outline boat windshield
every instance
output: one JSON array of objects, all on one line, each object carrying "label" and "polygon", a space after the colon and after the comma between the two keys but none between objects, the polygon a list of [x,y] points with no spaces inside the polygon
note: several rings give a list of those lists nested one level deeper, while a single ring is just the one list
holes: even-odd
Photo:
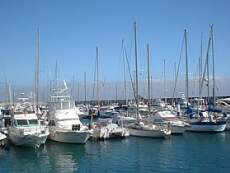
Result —
[{"label": "boat windshield", "polygon": [[36,119],[30,119],[32,120],[28,120],[30,125],[38,125],[38,120]]},{"label": "boat windshield", "polygon": [[230,104],[230,100],[224,100],[224,102],[228,104],[229,106]]},{"label": "boat windshield", "polygon": [[27,120],[23,119],[18,119],[17,121],[16,119],[17,125],[18,126],[24,126],[28,125],[28,124]]}]

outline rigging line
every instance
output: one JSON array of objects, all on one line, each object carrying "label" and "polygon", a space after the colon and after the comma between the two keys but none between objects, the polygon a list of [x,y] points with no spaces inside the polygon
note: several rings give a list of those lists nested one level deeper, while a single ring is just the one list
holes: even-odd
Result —
[{"label": "rigging line", "polygon": [[204,81],[206,74],[208,63],[209,53],[211,41],[211,31],[210,34],[208,42],[208,46],[206,56],[204,67],[203,72],[203,76],[202,77],[200,89],[199,93],[200,97],[202,93],[203,84],[204,86]]},{"label": "rigging line", "polygon": [[121,65],[123,62],[123,51],[124,47],[123,49],[124,45],[124,39],[122,39],[122,42],[119,56],[118,60],[119,58],[118,71],[122,71],[119,69]]},{"label": "rigging line", "polygon": [[127,64],[130,78],[133,91],[135,101],[137,101],[136,95],[135,94],[135,90],[134,83],[133,83],[131,71],[129,62],[127,54],[126,48],[124,45],[124,52]]},{"label": "rigging line", "polygon": [[180,52],[180,56],[179,61],[177,68],[176,74],[175,83],[173,91],[173,96],[172,97],[174,102],[174,98],[176,90],[178,78],[179,71],[180,69],[180,65],[182,57],[182,55],[183,51],[182,53],[184,46],[184,41],[185,37],[183,36],[181,44],[182,42],[182,44]]}]

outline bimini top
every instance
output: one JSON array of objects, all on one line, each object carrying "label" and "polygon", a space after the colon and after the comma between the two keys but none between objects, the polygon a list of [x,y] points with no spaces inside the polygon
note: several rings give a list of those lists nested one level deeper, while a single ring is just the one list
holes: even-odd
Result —
[{"label": "bimini top", "polygon": [[57,120],[75,120],[80,118],[78,116],[75,109],[74,108],[72,109],[68,109],[56,110],[53,118],[55,118]]},{"label": "bimini top", "polygon": [[177,117],[169,111],[159,111],[155,114],[162,117],[163,118],[172,118]]}]

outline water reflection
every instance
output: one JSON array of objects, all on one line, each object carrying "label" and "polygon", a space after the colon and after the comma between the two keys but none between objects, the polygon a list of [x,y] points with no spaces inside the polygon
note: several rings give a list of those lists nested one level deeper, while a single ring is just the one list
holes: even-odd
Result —
[{"label": "water reflection", "polygon": [[182,136],[172,136],[169,140],[131,137],[121,140],[96,141],[98,142],[89,141],[85,145],[67,144],[58,143],[49,141],[46,145],[38,149],[31,148],[15,147],[11,146],[9,151],[0,151],[0,173],[11,172],[28,172],[37,173],[43,172],[60,173],[87,172],[91,173],[100,172],[128,172],[126,173],[144,172],[208,172],[228,172],[230,168],[228,162],[230,159],[230,149],[229,145],[230,141],[230,132],[223,133],[213,134],[186,133]]},{"label": "water reflection", "polygon": [[11,156],[10,161],[11,159],[12,172],[34,172],[32,173],[41,172],[45,172],[66,173],[70,173],[75,172],[78,170],[79,166],[79,162],[84,153],[84,145],[69,144],[65,144],[53,142],[46,142],[48,143],[44,146],[37,149],[33,148],[15,147],[11,147]]}]

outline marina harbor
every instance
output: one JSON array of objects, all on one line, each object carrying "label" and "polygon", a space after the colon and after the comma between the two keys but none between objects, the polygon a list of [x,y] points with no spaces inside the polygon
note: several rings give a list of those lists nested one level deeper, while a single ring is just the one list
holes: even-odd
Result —
[{"label": "marina harbor", "polygon": [[7,1],[3,0],[0,4],[0,20],[2,24],[0,28],[0,173],[100,173],[182,173],[189,172],[200,173],[213,172],[220,173],[230,172],[230,93],[229,48],[230,36],[229,9],[230,3],[224,0],[216,1],[212,0],[196,1],[158,1],[137,0],[117,1],[71,1],[37,0],[29,1],[19,0]]}]

